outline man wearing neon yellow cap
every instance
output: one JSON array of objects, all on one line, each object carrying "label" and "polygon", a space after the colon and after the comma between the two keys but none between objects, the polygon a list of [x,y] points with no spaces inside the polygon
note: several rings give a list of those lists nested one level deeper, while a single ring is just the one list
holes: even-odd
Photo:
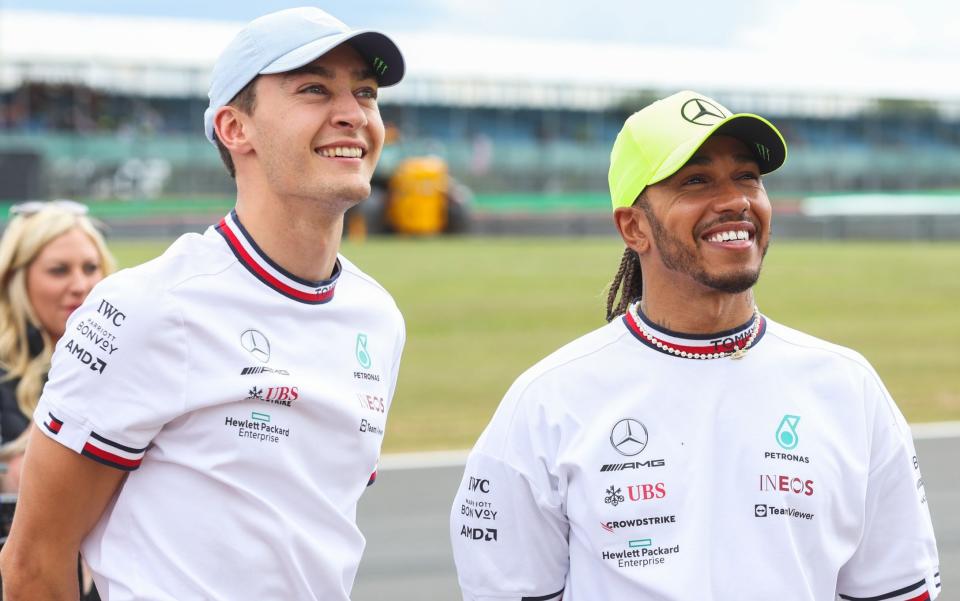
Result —
[{"label": "man wearing neon yellow cap", "polygon": [[451,535],[461,588],[467,601],[653,599],[669,601],[755,599],[810,601],[841,599],[918,601],[936,598],[940,590],[938,556],[918,462],[907,424],[874,371],[859,354],[774,323],[758,312],[752,292],[770,239],[771,209],[761,178],[783,164],[788,150],[775,126],[755,115],[732,113],[712,99],[687,90],[654,103],[628,118],[613,147],[609,177],[615,222],[627,248],[608,297],[607,325],[573,342],[532,367],[514,383],[471,454],[451,513]]}]

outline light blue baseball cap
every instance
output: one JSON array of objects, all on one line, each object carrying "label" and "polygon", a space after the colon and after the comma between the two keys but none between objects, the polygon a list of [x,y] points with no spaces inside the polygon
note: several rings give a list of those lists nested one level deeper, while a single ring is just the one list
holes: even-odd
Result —
[{"label": "light blue baseball cap", "polygon": [[257,75],[283,73],[304,66],[346,41],[369,62],[381,87],[397,84],[404,76],[404,59],[397,45],[383,33],[371,30],[353,30],[336,18],[316,7],[302,7],[283,10],[262,16],[250,22],[238,33],[221,54],[213,68],[208,96],[209,104],[204,114],[205,136],[214,144],[214,116],[219,109],[227,104]]}]

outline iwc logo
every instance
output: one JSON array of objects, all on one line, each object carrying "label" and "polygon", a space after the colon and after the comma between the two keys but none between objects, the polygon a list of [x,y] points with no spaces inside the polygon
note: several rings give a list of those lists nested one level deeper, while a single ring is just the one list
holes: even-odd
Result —
[{"label": "iwc logo", "polygon": [[681,109],[681,114],[683,118],[689,122],[699,125],[708,126],[712,126],[725,118],[724,111],[712,103],[702,98],[694,98],[685,102]]},{"label": "iwc logo", "polygon": [[610,436],[610,443],[617,452],[625,456],[634,456],[640,453],[645,449],[648,439],[648,434],[644,425],[637,420],[630,418],[620,419],[613,427]]},{"label": "iwc logo", "polygon": [[260,361],[265,363],[269,361],[270,357],[270,344],[266,336],[257,330],[253,329],[248,329],[241,334],[241,343],[244,349],[248,351],[251,355]]}]

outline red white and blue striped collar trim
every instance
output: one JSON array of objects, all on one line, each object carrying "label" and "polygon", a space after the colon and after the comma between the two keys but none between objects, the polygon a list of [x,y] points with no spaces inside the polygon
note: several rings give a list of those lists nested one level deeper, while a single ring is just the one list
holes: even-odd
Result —
[{"label": "red white and blue striped collar trim", "polygon": [[658,326],[651,322],[637,306],[636,314],[643,323],[643,328],[639,325],[629,309],[624,315],[623,321],[627,328],[640,342],[659,352],[673,356],[677,356],[654,343],[647,331],[663,345],[679,353],[687,353],[688,358],[697,359],[719,354],[727,354],[742,348],[746,345],[751,333],[755,318],[760,320],[757,334],[749,348],[755,348],[766,331],[766,319],[761,315],[753,316],[746,322],[732,329],[711,334],[701,335],[679,333]]},{"label": "red white and blue striped collar trim", "polygon": [[220,221],[216,229],[223,237],[233,253],[244,267],[260,281],[287,297],[306,304],[321,304],[329,302],[333,298],[337,281],[341,272],[341,267],[339,258],[336,262],[333,275],[330,279],[317,282],[302,279],[288,272],[271,260],[258,246],[240,222],[234,210]]}]

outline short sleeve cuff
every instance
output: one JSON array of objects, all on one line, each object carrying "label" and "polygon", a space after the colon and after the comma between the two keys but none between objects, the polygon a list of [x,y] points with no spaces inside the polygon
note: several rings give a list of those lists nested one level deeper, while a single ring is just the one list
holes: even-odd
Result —
[{"label": "short sleeve cuff", "polygon": [[100,463],[125,471],[133,471],[139,467],[146,451],[146,447],[138,448],[123,444],[115,440],[97,433],[90,424],[60,409],[45,395],[40,401],[33,417],[37,426],[45,435],[76,452]]}]

